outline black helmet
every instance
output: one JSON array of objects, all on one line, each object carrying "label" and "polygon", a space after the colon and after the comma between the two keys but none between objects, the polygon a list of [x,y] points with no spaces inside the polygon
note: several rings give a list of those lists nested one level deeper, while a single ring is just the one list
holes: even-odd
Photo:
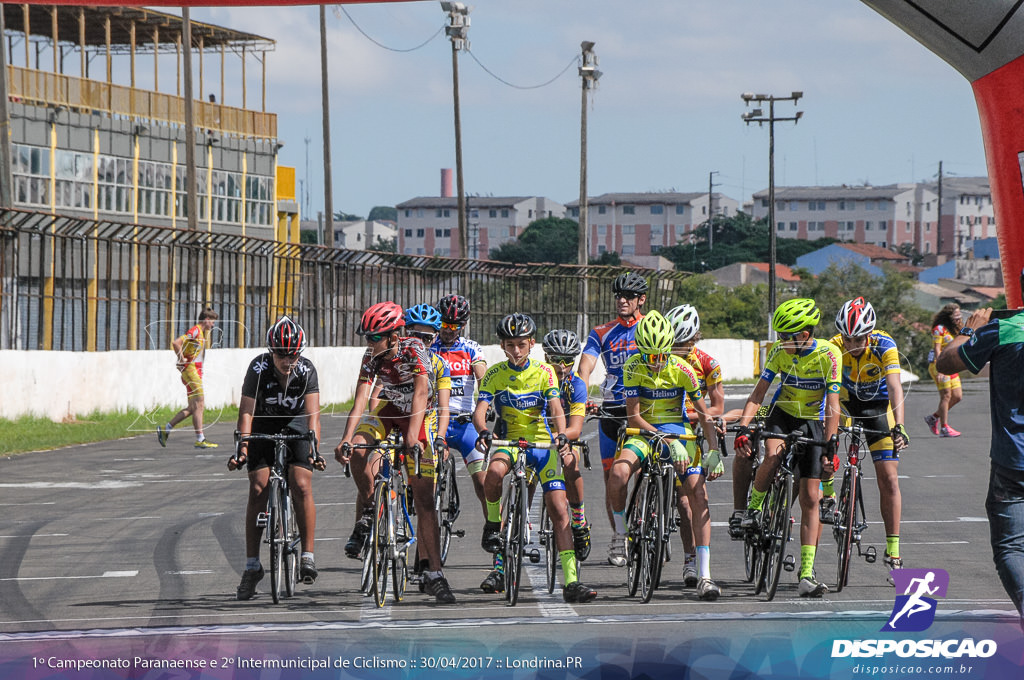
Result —
[{"label": "black helmet", "polygon": [[287,316],[283,316],[267,331],[267,347],[273,353],[286,356],[296,356],[306,348],[306,336],[300,325],[294,322]]},{"label": "black helmet", "polygon": [[627,272],[616,277],[612,284],[612,292],[615,294],[626,292],[634,293],[638,295],[645,295],[648,291],[648,285],[646,280],[641,276],[633,272]]},{"label": "black helmet", "polygon": [[499,339],[504,340],[519,338],[532,338],[536,332],[536,326],[533,320],[530,316],[519,313],[514,313],[506,316],[499,321],[496,328],[496,333]]},{"label": "black helmet", "polygon": [[441,320],[447,323],[454,324],[464,324],[469,321],[470,313],[470,305],[468,300],[463,296],[456,294],[452,294],[444,297],[439,301],[437,307],[441,314]]},{"label": "black helmet", "polygon": [[543,350],[547,355],[556,356],[578,356],[582,351],[578,337],[576,333],[568,330],[557,329],[549,332],[545,335],[542,341]]}]

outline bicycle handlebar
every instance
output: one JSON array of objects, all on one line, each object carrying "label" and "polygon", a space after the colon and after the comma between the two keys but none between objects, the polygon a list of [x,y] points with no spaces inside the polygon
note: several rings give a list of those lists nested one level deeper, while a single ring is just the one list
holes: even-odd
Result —
[{"label": "bicycle handlebar", "polygon": [[[391,451],[396,454],[408,451],[414,456],[414,473],[417,478],[421,478],[421,463],[422,447],[417,443],[408,448],[404,443],[397,443],[389,441],[381,441],[376,444],[351,444],[347,447],[353,450],[374,450],[379,449],[385,451]],[[350,476],[349,464],[346,464],[345,475]],[[399,463],[393,456],[390,460],[394,466]]]},{"label": "bicycle handlebar", "polygon": [[238,430],[234,430],[234,454],[231,459],[240,467],[242,460],[240,456],[240,447],[241,443],[255,440],[276,442],[306,440],[310,442],[312,449],[311,459],[314,467],[321,470],[326,466],[326,462],[320,455],[315,432],[309,429],[305,434],[296,433],[292,434],[280,433],[276,434],[256,433],[243,434]]},{"label": "bicycle handlebar", "polygon": [[856,424],[851,426],[846,426],[840,425],[838,429],[842,432],[849,434],[891,436],[891,430],[886,431],[864,428],[862,425]]},{"label": "bicycle handlebar", "polygon": [[492,439],[491,443],[492,447],[517,447],[524,450],[529,448],[548,449],[556,448],[554,442],[530,442],[523,438],[515,440]]}]

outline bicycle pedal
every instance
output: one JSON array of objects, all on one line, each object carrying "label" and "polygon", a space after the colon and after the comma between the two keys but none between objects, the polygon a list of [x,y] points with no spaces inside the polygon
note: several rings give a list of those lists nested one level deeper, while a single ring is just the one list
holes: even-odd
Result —
[{"label": "bicycle pedal", "polygon": [[256,522],[256,526],[260,528],[267,528],[269,521],[269,514],[266,512],[259,512],[257,516]]},{"label": "bicycle pedal", "polygon": [[870,546],[865,550],[864,557],[867,563],[872,564],[876,562],[877,556],[877,552],[874,546]]},{"label": "bicycle pedal", "polygon": [[460,538],[465,536],[465,530],[459,529],[461,530],[454,530],[450,533],[454,536],[460,537]]},{"label": "bicycle pedal", "polygon": [[535,549],[528,552],[528,556],[531,563],[536,564],[540,562],[540,550]]},{"label": "bicycle pedal", "polygon": [[795,558],[791,555],[786,555],[783,560],[783,569],[788,572],[793,572],[795,569]]}]

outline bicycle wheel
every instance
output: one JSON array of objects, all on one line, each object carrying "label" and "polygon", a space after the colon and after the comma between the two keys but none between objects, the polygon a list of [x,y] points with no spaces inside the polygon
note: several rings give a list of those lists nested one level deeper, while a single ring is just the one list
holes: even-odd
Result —
[{"label": "bicycle wheel", "polygon": [[300,550],[300,541],[295,514],[291,498],[287,490],[282,485],[280,506],[283,510],[284,526],[286,530],[283,537],[284,549],[284,570],[285,576],[284,581],[286,597],[291,597],[295,594],[298,577]]},{"label": "bicycle wheel", "polygon": [[506,600],[510,606],[515,606],[518,600],[524,555],[527,541],[526,536],[526,506],[527,498],[526,484],[524,479],[513,479],[509,489],[508,510],[506,520],[506,540],[504,565],[506,585]]},{"label": "bicycle wheel", "polygon": [[390,529],[390,507],[389,503],[390,487],[386,482],[382,482],[377,485],[374,496],[374,510],[371,534],[372,572],[372,590],[375,601],[377,607],[382,607],[386,597],[390,543],[389,533]]},{"label": "bicycle wheel", "polygon": [[838,503],[838,520],[833,530],[836,541],[838,558],[837,565],[836,592],[841,592],[848,581],[848,577],[852,553],[854,529],[856,518],[856,496],[858,489],[858,478],[854,466],[845,471]]},{"label": "bicycle wheel", "polygon": [[435,487],[435,507],[439,524],[440,554],[442,566],[446,563],[452,535],[454,523],[460,513],[458,492],[455,474],[455,466],[453,458],[449,455],[442,465]]},{"label": "bicycle wheel", "polygon": [[641,473],[632,491],[632,495],[626,511],[626,532],[625,545],[627,573],[627,590],[630,597],[635,596],[639,587],[641,558],[640,554],[641,538],[646,526],[646,488],[648,484],[648,478],[646,473]]},{"label": "bicycle wheel", "polygon": [[645,529],[642,535],[639,586],[642,602],[649,602],[660,578],[661,564],[665,539],[663,509],[664,511],[663,488],[660,483],[648,484],[646,495]]},{"label": "bicycle wheel", "polygon": [[791,487],[788,476],[777,482],[774,486],[771,500],[772,514],[767,551],[764,557],[765,565],[767,601],[771,601],[776,593],[789,540],[791,528],[789,512],[791,496]]},{"label": "bicycle wheel", "polygon": [[271,487],[268,499],[268,523],[267,527],[270,550],[271,591],[273,602],[276,604],[280,602],[282,591],[284,573],[284,563],[283,556],[285,544],[285,528],[283,508],[281,506],[281,495],[278,481],[271,481]]},{"label": "bicycle wheel", "polygon": [[547,592],[550,594],[554,592],[556,577],[556,564],[558,560],[558,552],[556,548],[552,520],[547,510],[546,503],[542,502],[541,518],[540,523],[539,541],[544,548],[545,552],[545,565]]},{"label": "bicycle wheel", "polygon": [[403,600],[408,580],[408,547],[410,539],[414,534],[407,515],[403,510],[405,506],[400,503],[398,515],[395,519],[395,556],[391,563],[392,583],[395,600],[399,602]]},{"label": "bicycle wheel", "polygon": [[666,474],[663,488],[665,527],[665,531],[666,537],[664,549],[664,562],[670,562],[672,555],[672,547],[671,534],[680,532],[681,520],[676,500],[675,474]]},{"label": "bicycle wheel", "polygon": [[752,583],[759,573],[760,559],[760,554],[755,533],[747,532],[744,538],[744,553],[745,579],[748,583]]}]

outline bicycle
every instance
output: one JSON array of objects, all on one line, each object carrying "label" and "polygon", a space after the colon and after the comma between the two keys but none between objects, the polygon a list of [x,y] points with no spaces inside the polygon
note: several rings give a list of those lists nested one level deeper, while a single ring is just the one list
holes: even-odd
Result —
[{"label": "bicycle", "polygon": [[874,563],[878,557],[874,546],[870,546],[865,550],[861,551],[861,534],[867,527],[861,484],[863,476],[860,468],[861,452],[866,444],[865,435],[889,436],[889,432],[866,429],[860,423],[849,426],[840,426],[839,430],[849,436],[849,443],[840,492],[836,499],[836,507],[832,519],[833,535],[836,542],[838,559],[836,589],[839,593],[848,582],[849,571],[853,546],[856,545],[858,557],[864,557],[867,563]]},{"label": "bicycle", "polygon": [[274,461],[269,471],[267,509],[258,514],[256,522],[259,529],[266,529],[263,541],[269,545],[270,559],[271,594],[274,603],[278,605],[282,596],[282,585],[285,597],[293,597],[298,579],[301,545],[301,539],[288,487],[288,452],[287,441],[308,440],[312,448],[312,457],[315,467],[323,461],[318,452],[315,433],[311,430],[304,434],[271,434],[253,433],[243,436],[237,429],[234,433],[235,454],[234,461],[240,462],[240,443],[259,440],[274,442]]},{"label": "bicycle", "polygon": [[[391,439],[373,444],[350,445],[353,450],[380,451],[380,464],[375,475],[371,509],[371,529],[367,536],[363,551],[362,589],[364,594],[372,595],[377,608],[383,607],[386,597],[390,562],[392,590],[395,600],[399,602],[403,600],[409,577],[408,557],[410,547],[415,546],[417,541],[410,515],[407,488],[403,470],[406,447],[400,441]],[[420,450],[418,445],[413,445],[411,453],[415,458],[415,474],[419,475]]]},{"label": "bicycle", "polygon": [[[761,435],[763,428],[763,421],[754,421],[748,426],[733,425],[726,428],[726,432],[745,433],[749,436],[752,452],[751,481],[756,476],[756,472],[763,459],[764,451],[761,441]],[[757,535],[753,532],[745,531],[739,540],[743,540],[745,575],[745,580],[751,584],[759,574],[760,560],[761,555]],[[721,444],[724,449],[724,438],[720,438]]]},{"label": "bicycle", "polygon": [[466,531],[454,529],[454,525],[460,514],[460,498],[456,478],[455,460],[446,447],[443,452],[436,452],[441,461],[438,466],[434,494],[434,505],[438,520],[440,544],[440,558],[442,566],[446,563],[452,536],[463,537]]},{"label": "bicycle", "polygon": [[780,463],[770,486],[760,520],[756,528],[761,567],[755,590],[755,595],[765,590],[768,602],[774,599],[783,567],[788,571],[795,570],[795,561],[792,555],[787,555],[786,551],[794,521],[790,514],[794,474],[794,458],[798,447],[822,446],[831,451],[833,442],[805,438],[795,431],[785,435],[762,432],[762,439],[784,439],[784,449]]},{"label": "bicycle", "polygon": [[624,436],[648,436],[651,454],[644,458],[638,471],[626,508],[626,543],[627,589],[630,597],[635,596],[638,590],[644,603],[649,602],[660,580],[661,568],[665,545],[668,540],[666,521],[668,507],[665,500],[665,487],[675,482],[675,471],[665,440],[694,440],[695,434],[678,434],[627,427],[623,432]]},{"label": "bicycle", "polygon": [[[558,552],[552,521],[548,512],[546,503],[542,503],[541,516],[538,533],[538,541],[545,551],[544,559],[547,590],[549,594],[554,592],[559,561]],[[569,445],[580,449],[585,467],[590,471],[589,445],[581,440],[572,440]],[[581,562],[577,558],[577,575],[581,570]]]}]

